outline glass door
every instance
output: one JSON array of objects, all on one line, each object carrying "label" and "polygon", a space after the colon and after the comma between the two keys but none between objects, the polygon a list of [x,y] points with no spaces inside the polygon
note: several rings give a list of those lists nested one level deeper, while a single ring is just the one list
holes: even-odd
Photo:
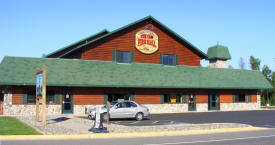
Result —
[{"label": "glass door", "polygon": [[188,98],[188,111],[195,111],[196,109],[196,95],[194,94],[190,94]]},{"label": "glass door", "polygon": [[71,91],[65,91],[63,92],[62,103],[62,113],[65,114],[73,113],[73,95]]},{"label": "glass door", "polygon": [[208,106],[209,110],[219,110],[220,106],[219,95],[215,93],[213,94],[209,94],[208,97]]}]

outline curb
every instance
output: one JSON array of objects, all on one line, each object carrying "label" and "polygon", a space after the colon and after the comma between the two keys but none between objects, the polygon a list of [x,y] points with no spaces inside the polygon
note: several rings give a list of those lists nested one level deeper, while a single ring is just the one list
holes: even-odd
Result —
[{"label": "curb", "polygon": [[178,131],[174,131],[156,132],[152,132],[132,133],[112,133],[104,134],[106,133],[98,134],[90,134],[70,135],[0,135],[0,140],[39,140],[44,139],[48,140],[57,139],[93,139],[112,138],[120,138],[139,137],[144,137],[163,136],[172,136],[187,135],[202,134],[221,133],[232,132],[249,131],[264,130],[268,128],[252,127],[243,127],[241,128],[223,128],[219,129],[201,130],[196,130]]}]

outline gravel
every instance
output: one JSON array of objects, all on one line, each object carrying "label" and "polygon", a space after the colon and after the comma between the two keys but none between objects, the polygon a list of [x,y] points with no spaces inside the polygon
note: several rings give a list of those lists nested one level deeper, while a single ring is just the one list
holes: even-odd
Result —
[{"label": "gravel", "polygon": [[[87,130],[90,129],[94,123],[94,121],[92,120],[88,120],[87,118],[79,117],[75,117],[71,115],[62,115],[60,116],[47,116],[47,125],[43,126],[41,122],[36,122],[35,120],[35,116],[16,116],[16,117],[29,125],[33,127],[38,131],[46,135],[52,135],[61,134],[65,135],[80,134],[93,134]],[[145,132],[154,132],[169,131],[192,130],[203,130],[223,128],[231,128],[248,127],[251,125],[232,123],[223,123],[201,124],[190,124],[166,125],[144,126],[127,126],[114,124],[110,124],[108,125],[104,123],[104,127],[107,127],[109,132],[112,133],[122,133]]]}]

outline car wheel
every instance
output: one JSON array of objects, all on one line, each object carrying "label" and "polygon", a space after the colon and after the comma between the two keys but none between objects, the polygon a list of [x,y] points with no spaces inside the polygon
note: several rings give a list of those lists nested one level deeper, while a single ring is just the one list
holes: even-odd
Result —
[{"label": "car wheel", "polygon": [[90,120],[94,120],[93,119],[91,115],[88,115],[88,119]]},{"label": "car wheel", "polygon": [[140,112],[136,114],[136,120],[139,121],[143,120],[143,116],[144,118],[143,113],[140,113]]}]

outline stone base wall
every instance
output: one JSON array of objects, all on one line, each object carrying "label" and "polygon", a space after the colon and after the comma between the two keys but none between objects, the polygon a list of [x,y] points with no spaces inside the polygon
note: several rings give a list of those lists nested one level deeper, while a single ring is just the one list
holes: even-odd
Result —
[{"label": "stone base wall", "polygon": [[196,111],[199,112],[204,112],[208,111],[208,103],[199,103],[197,104],[196,105]]},{"label": "stone base wall", "polygon": [[188,105],[186,104],[145,104],[147,105],[142,105],[147,107],[149,108],[149,112],[152,113],[175,113],[188,112]]},{"label": "stone base wall", "polygon": [[[6,105],[8,106],[4,106],[4,115],[35,115],[36,113],[36,105]],[[46,105],[46,114],[49,115],[60,115],[61,113],[61,105]],[[42,105],[41,104],[39,108],[40,116],[42,113]]]},{"label": "stone base wall", "polygon": [[260,105],[259,107],[258,103],[222,103],[220,104],[221,108],[220,106],[220,111],[229,111],[244,110],[253,110],[260,109]]}]

